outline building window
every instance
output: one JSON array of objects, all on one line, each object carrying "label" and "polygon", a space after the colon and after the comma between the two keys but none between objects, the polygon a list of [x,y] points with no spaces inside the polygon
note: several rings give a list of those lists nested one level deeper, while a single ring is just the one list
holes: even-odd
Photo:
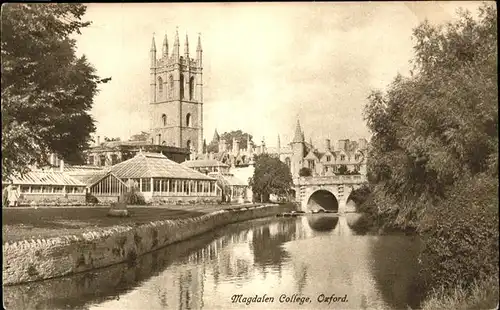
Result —
[{"label": "building window", "polygon": [[194,77],[191,77],[189,83],[189,98],[190,100],[194,99]]},{"label": "building window", "polygon": [[151,191],[151,179],[149,178],[143,178],[142,181],[142,192],[147,192]]},{"label": "building window", "polygon": [[111,157],[111,164],[114,165],[118,163],[118,156],[116,154],[112,154]]},{"label": "building window", "polygon": [[166,114],[162,114],[162,115],[161,117],[163,126],[165,127],[167,123],[167,118]]},{"label": "building window", "polygon": [[315,166],[315,164],[314,160],[308,160],[308,162],[309,168],[314,170]]},{"label": "building window", "polygon": [[340,158],[342,161],[345,160],[345,155],[341,155]]},{"label": "building window", "polygon": [[158,99],[162,99],[163,93],[163,81],[161,77],[158,77]]},{"label": "building window", "polygon": [[172,98],[173,97],[174,83],[174,79],[172,75],[170,75],[169,78],[169,98]]},{"label": "building window", "polygon": [[101,155],[100,157],[99,164],[101,166],[105,166],[106,161],[106,157],[105,155]]},{"label": "building window", "polygon": [[329,162],[331,161],[331,156],[327,155],[329,156],[326,156],[326,161]]},{"label": "building window", "polygon": [[355,159],[356,161],[359,160],[360,155],[359,154],[355,154]]},{"label": "building window", "polygon": [[285,159],[285,163],[289,168],[291,165],[291,161],[289,157],[286,157]]},{"label": "building window", "polygon": [[180,99],[184,99],[184,77],[182,73],[180,76]]},{"label": "building window", "polygon": [[190,150],[191,146],[191,140],[188,140],[186,144],[187,149]]},{"label": "building window", "polygon": [[191,115],[189,112],[186,116],[186,125],[187,127],[191,127]]}]

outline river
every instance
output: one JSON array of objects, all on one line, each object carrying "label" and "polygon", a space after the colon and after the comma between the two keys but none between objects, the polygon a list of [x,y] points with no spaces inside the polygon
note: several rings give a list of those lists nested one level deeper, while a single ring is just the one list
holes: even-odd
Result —
[{"label": "river", "polygon": [[135,265],[122,264],[73,276],[4,288],[4,304],[7,309],[178,309],[327,309],[404,309],[418,306],[422,296],[419,288],[417,255],[421,244],[417,238],[411,236],[391,235],[380,236],[356,235],[348,226],[349,219],[344,216],[312,215],[293,218],[268,218],[233,224],[140,257]]}]

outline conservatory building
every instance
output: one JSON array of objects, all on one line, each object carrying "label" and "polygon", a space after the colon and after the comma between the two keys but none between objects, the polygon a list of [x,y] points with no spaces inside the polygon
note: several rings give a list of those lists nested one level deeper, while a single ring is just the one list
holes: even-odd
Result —
[{"label": "conservatory building", "polygon": [[135,157],[119,163],[100,173],[94,177],[89,177],[87,184],[90,193],[100,200],[109,199],[116,200],[128,187],[133,186],[144,195],[145,200],[151,202],[168,202],[173,203],[181,201],[186,202],[199,201],[214,201],[219,197],[221,193],[219,188],[216,184],[216,179],[177,163],[169,159],[161,153],[153,153],[139,152]]}]

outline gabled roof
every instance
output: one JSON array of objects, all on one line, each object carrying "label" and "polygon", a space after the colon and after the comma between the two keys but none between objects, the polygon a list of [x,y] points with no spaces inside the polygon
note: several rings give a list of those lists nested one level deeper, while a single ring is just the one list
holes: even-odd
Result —
[{"label": "gabled roof", "polygon": [[54,171],[34,170],[36,171],[31,171],[21,176],[16,176],[12,177],[13,184],[18,185],[45,185],[68,186],[86,186],[82,182],[66,173],[58,171]]},{"label": "gabled roof", "polygon": [[318,157],[316,153],[312,150],[305,156],[305,159],[318,159]]},{"label": "gabled roof", "polygon": [[170,160],[162,154],[158,153],[153,153],[139,152],[136,156],[132,158],[117,164],[111,167],[110,170],[115,176],[122,179],[127,178],[166,178],[187,179],[208,180],[212,180],[214,179],[188,167]]}]

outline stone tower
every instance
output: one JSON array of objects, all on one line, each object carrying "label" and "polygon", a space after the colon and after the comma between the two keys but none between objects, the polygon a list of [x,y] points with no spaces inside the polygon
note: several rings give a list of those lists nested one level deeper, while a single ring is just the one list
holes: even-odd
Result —
[{"label": "stone tower", "polygon": [[299,177],[299,171],[302,167],[305,149],[305,145],[304,136],[303,132],[302,132],[299,120],[297,120],[294,137],[291,143],[292,152],[291,165],[291,173],[293,178]]},{"label": "stone tower", "polygon": [[196,58],[191,58],[187,34],[184,45],[184,54],[181,56],[178,31],[176,30],[174,44],[170,53],[167,35],[165,35],[162,46],[161,54],[157,55],[155,41],[153,37],[150,53],[150,99],[149,110],[151,137],[152,143],[187,148],[199,154],[203,151],[203,104],[202,53],[201,40],[199,36],[196,51]]}]

